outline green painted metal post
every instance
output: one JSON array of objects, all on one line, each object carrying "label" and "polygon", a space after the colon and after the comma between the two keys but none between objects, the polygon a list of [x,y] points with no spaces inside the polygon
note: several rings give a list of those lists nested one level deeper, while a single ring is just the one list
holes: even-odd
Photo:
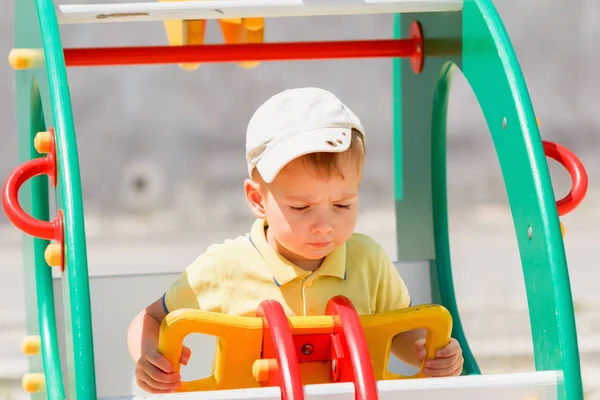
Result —
[{"label": "green painted metal post", "polygon": [[[96,390],[88,273],[81,186],[75,134],[67,76],[55,7],[52,0],[17,0],[15,8],[15,47],[43,50],[44,62],[35,69],[17,72],[17,98],[19,110],[19,134],[21,162],[38,155],[32,148],[32,136],[46,124],[55,128],[59,175],[56,191],[56,205],[64,212],[65,258],[65,271],[62,276],[63,306],[65,321],[67,360],[62,360],[68,372],[68,389],[65,394],[70,399],[96,399]],[[26,286],[28,290],[28,317],[30,326],[39,314],[39,327],[31,328],[31,332],[42,332],[44,369],[47,385],[46,396],[50,399],[65,399],[58,348],[53,301],[52,277],[43,256],[47,242],[27,237],[24,242],[24,261],[26,269]],[[49,220],[47,178],[37,178],[31,181],[32,191],[27,183],[21,196],[24,200],[25,210],[34,210],[33,215],[41,219]],[[37,287],[37,298],[38,314],[32,305],[31,287]],[[41,372],[39,366],[33,365],[31,371]],[[35,81],[37,88],[32,90]]]},{"label": "green painted metal post", "polygon": [[[396,162],[396,183],[403,186],[396,190],[396,203],[399,259],[405,261],[430,260],[432,267],[432,289],[435,299],[451,310],[455,323],[454,335],[465,346],[467,342],[462,331],[452,280],[448,234],[445,165],[445,141],[447,96],[453,70],[460,68],[474,91],[484,114],[496,149],[506,188],[520,251],[529,307],[536,370],[557,370],[564,378],[558,389],[558,398],[583,399],[574,314],[567,267],[554,196],[547,164],[529,95],[516,56],[500,18],[490,0],[466,0],[462,13],[444,14],[405,14],[399,17],[399,37],[407,37],[409,23],[416,19],[422,23],[426,58],[423,73],[414,75],[407,62],[400,62],[395,70],[396,95],[401,97],[402,110],[398,110],[396,140],[402,147],[397,146],[397,155],[403,158]],[[477,367],[472,355],[467,354],[466,373],[477,373]]]}]

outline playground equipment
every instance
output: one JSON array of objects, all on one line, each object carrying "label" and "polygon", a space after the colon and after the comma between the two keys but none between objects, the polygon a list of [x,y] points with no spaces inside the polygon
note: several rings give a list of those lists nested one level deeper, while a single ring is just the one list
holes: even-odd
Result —
[{"label": "playground equipment", "polygon": [[[16,44],[8,59],[16,70],[20,166],[8,177],[2,192],[2,203],[7,216],[24,234],[23,241],[27,304],[27,335],[23,349],[30,357],[30,371],[22,383],[33,399],[97,399],[95,360],[104,355],[93,352],[92,318],[79,166],[66,67],[172,63],[192,71],[205,62],[238,62],[247,67],[256,67],[258,62],[308,59],[393,57],[395,176],[395,191],[399,269],[414,267],[414,281],[428,287],[427,301],[439,306],[418,306],[390,315],[358,316],[344,298],[333,299],[327,317],[285,317],[274,302],[263,303],[255,318],[243,318],[184,310],[169,314],[162,328],[160,350],[177,365],[184,334],[200,330],[226,340],[234,333],[250,338],[254,346],[219,348],[213,379],[186,383],[181,389],[223,389],[218,393],[202,391],[162,398],[276,399],[327,398],[335,399],[416,398],[447,399],[485,398],[583,399],[573,307],[559,217],[573,210],[583,200],[588,182],[582,163],[565,147],[542,141],[519,64],[499,16],[489,0],[233,0],[60,6],[49,0],[17,0],[16,4]],[[460,68],[477,96],[487,122],[503,174],[519,246],[529,306],[536,372],[482,377],[463,331],[454,295],[448,238],[445,166],[446,111],[451,77]],[[395,13],[394,40],[304,43],[262,43],[266,17]],[[465,353],[464,377],[437,379],[402,379],[387,372],[390,334],[413,327],[429,327],[428,352],[443,345],[451,333],[459,341]],[[123,21],[164,21],[170,46],[80,49],[62,49],[59,24],[92,23],[115,23]],[[545,155],[562,163],[572,176],[573,186],[568,196],[555,203]],[[48,265],[61,268],[66,357],[60,357],[51,270]],[[203,44],[204,23],[210,19],[220,20],[226,44]],[[46,181],[38,175],[49,175],[56,198],[56,216],[51,222]],[[312,362],[324,364],[311,375],[305,367]],[[232,360],[243,362],[241,371],[230,365]]]}]

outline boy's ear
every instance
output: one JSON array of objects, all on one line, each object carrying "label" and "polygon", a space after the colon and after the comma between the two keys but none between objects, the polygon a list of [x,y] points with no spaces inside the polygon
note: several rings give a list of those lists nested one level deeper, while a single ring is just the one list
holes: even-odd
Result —
[{"label": "boy's ear", "polygon": [[261,194],[260,185],[259,183],[251,179],[246,179],[244,183],[244,188],[247,200],[251,210],[255,216],[259,219],[266,219],[263,195]]}]

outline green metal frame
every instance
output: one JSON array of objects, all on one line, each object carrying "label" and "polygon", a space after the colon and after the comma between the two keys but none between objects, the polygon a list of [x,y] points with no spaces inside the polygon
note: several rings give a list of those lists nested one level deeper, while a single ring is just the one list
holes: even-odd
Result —
[{"label": "green metal frame", "polygon": [[452,73],[460,68],[476,95],[488,125],[504,179],[520,252],[528,300],[536,370],[555,370],[563,373],[563,380],[558,386],[559,399],[583,399],[583,394],[574,313],[566,259],[552,185],[537,123],[523,75],[507,33],[495,8],[490,0],[465,0],[463,11],[459,13],[429,14],[403,14],[397,17],[395,37],[407,37],[410,23],[415,20],[421,23],[425,40],[425,64],[421,74],[415,75],[407,60],[397,60],[394,68],[395,110],[396,198],[398,257],[401,261],[430,261],[434,301],[445,306],[451,311],[455,324],[453,334],[465,349],[465,374],[480,373],[462,328],[452,282],[447,218],[445,141],[447,103]]},{"label": "green metal frame", "polygon": [[[533,336],[536,370],[561,370],[565,382],[559,386],[559,398],[583,399],[574,315],[566,260],[549,172],[533,110],[516,56],[500,19],[490,0],[465,0],[463,12],[410,14],[397,15],[393,36],[407,38],[410,22],[420,21],[425,39],[425,63],[422,73],[414,75],[407,60],[394,60],[394,104],[395,189],[398,241],[398,260],[403,261],[430,261],[433,301],[450,309],[454,319],[453,335],[461,342],[466,360],[465,374],[478,374],[479,369],[463,332],[453,287],[449,245],[446,191],[446,118],[449,90],[453,71],[461,69],[479,101],[489,127],[504,178],[522,260]],[[32,395],[32,399],[96,399],[96,389],[88,272],[79,165],[69,89],[58,23],[52,0],[16,0],[15,47],[43,49],[45,62],[33,70],[16,71],[20,162],[40,156],[33,147],[32,138],[47,125],[55,128],[59,170],[55,204],[64,212],[66,260],[62,283],[67,359],[60,361],[56,328],[52,276],[42,254],[49,242],[23,236],[24,275],[26,284],[27,334],[42,336],[42,358],[31,357],[30,372],[45,372],[47,388],[45,393]],[[50,219],[47,179],[38,177],[25,184],[20,194],[22,207],[37,219]]]}]

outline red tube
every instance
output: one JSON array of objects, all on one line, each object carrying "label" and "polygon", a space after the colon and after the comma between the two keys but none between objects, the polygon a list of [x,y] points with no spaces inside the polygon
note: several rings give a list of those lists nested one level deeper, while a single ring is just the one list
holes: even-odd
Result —
[{"label": "red tube", "polygon": [[571,177],[572,183],[571,191],[563,199],[558,200],[556,204],[559,216],[565,215],[575,209],[581,202],[584,198],[587,191],[588,183],[588,177],[583,163],[578,159],[576,155],[564,146],[548,141],[543,141],[543,145],[546,156],[555,160],[566,168]]},{"label": "red tube", "polygon": [[276,355],[279,373],[279,382],[282,396],[282,400],[303,400],[304,396],[298,358],[296,352],[294,342],[288,320],[281,304],[273,300],[265,300],[260,303],[256,313],[258,317],[263,318],[263,326],[270,331],[271,336]]},{"label": "red tube", "polygon": [[419,38],[407,39],[346,41],[246,44],[213,44],[178,46],[118,47],[112,48],[78,48],[64,49],[64,53],[66,65],[70,67],[90,66],[168,64],[220,62],[304,60],[357,58],[404,57],[422,57],[422,46]]}]

